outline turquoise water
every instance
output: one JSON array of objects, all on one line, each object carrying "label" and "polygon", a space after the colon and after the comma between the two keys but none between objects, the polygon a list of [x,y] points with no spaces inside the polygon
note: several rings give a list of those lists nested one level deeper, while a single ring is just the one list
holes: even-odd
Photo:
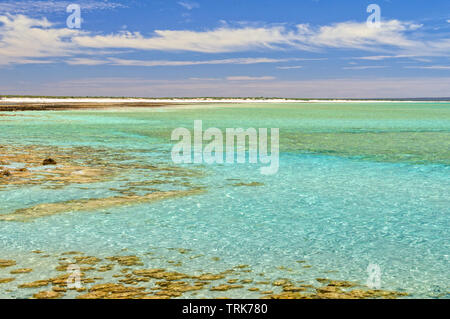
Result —
[{"label": "turquoise water", "polygon": [[[0,221],[0,259],[10,258],[34,264],[37,270],[26,278],[36,280],[45,273],[45,261],[29,254],[37,248],[53,255],[74,249],[96,256],[110,256],[125,251],[129,254],[143,255],[151,248],[169,258],[177,258],[168,248],[186,248],[207,256],[185,262],[182,271],[220,271],[239,264],[250,264],[254,273],[264,273],[267,279],[288,278],[311,283],[318,277],[366,282],[368,264],[378,264],[382,271],[382,289],[409,292],[413,297],[448,298],[449,287],[450,169],[450,103],[415,103],[333,104],[312,104],[203,106],[151,109],[97,110],[48,112],[17,112],[14,117],[0,117],[0,145],[35,146],[93,149],[112,165],[145,164],[172,167],[170,132],[177,127],[192,128],[194,119],[203,119],[203,127],[280,128],[280,169],[275,176],[260,175],[259,165],[241,164],[207,165],[183,165],[185,169],[196,172],[153,186],[161,190],[185,189],[180,180],[206,190],[200,194],[126,206],[94,209],[88,212],[70,211],[27,221]],[[154,172],[135,167],[108,180],[82,185],[75,183],[56,188],[45,185],[7,185],[0,189],[0,214],[9,214],[18,209],[45,203],[54,203],[77,199],[104,198],[116,195],[117,188],[128,187],[126,183],[152,180]],[[15,289],[16,283],[4,285],[14,293],[0,290],[1,297],[26,297],[30,293]],[[249,291],[233,291],[230,295],[236,297],[254,296]],[[237,182],[248,183],[257,182],[259,186],[235,186]],[[6,277],[7,271],[0,268],[0,277]],[[220,257],[219,263],[209,257]],[[304,260],[311,268],[301,266]],[[197,296],[209,296],[206,291]],[[145,192],[136,187],[135,192]]]}]

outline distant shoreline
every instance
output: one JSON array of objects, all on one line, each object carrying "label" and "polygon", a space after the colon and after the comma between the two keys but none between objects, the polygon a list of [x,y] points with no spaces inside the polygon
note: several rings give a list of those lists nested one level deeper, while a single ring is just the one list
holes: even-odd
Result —
[{"label": "distant shoreline", "polygon": [[36,111],[51,110],[90,109],[102,109],[118,107],[161,107],[175,105],[198,104],[235,104],[258,103],[428,103],[450,103],[450,98],[410,99],[298,99],[276,98],[118,98],[96,97],[15,97],[9,96],[0,98],[0,112],[36,110]]},{"label": "distant shoreline", "polygon": [[87,109],[104,109],[122,107],[120,108],[131,107],[135,108],[138,107],[148,108],[153,107],[162,107],[172,105],[177,105],[174,103],[145,103],[147,102],[133,103],[128,102],[124,101],[119,103],[108,102],[110,103],[102,102],[86,102],[82,101],[78,102],[24,102],[6,102],[0,100],[0,112],[27,111],[53,111],[70,110]]}]

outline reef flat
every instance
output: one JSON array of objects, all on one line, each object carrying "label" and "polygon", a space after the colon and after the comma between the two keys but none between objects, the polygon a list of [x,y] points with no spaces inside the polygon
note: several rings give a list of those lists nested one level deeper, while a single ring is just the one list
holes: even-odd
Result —
[{"label": "reef flat", "polygon": [[[33,268],[18,268],[34,265],[20,265],[12,260],[0,260],[0,274],[7,277],[0,279],[0,291],[3,290],[2,296],[14,295],[18,293],[23,294],[28,298],[43,299],[70,298],[87,299],[150,299],[195,298],[207,295],[213,298],[225,298],[234,296],[238,293],[256,298],[269,299],[355,299],[378,298],[389,299],[408,296],[407,292],[401,292],[371,289],[361,283],[323,278],[316,278],[314,284],[306,283],[298,278],[297,280],[286,278],[271,278],[263,273],[255,273],[250,265],[239,265],[214,273],[199,269],[194,273],[183,272],[183,264],[198,258],[211,258],[188,249],[178,248],[170,248],[169,250],[179,253],[177,260],[170,260],[152,251],[140,256],[126,254],[101,258],[74,251],[64,252],[60,254],[48,254],[42,250],[30,253],[57,265],[54,269],[47,269],[46,273],[54,275],[50,277],[41,276],[38,280],[27,282],[33,272]],[[150,264],[154,264],[157,259],[159,265],[166,262],[167,268],[149,268]],[[76,277],[79,281],[75,287],[73,269],[77,269]],[[219,259],[215,258],[215,263],[220,263]],[[299,264],[299,269],[305,266]]]}]

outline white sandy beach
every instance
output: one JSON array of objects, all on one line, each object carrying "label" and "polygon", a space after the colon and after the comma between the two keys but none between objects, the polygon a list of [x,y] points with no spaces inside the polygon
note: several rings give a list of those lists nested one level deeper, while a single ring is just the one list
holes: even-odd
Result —
[{"label": "white sandy beach", "polygon": [[168,104],[205,103],[325,103],[390,103],[394,102],[399,103],[423,103],[427,102],[440,103],[449,102],[447,101],[398,100],[363,100],[331,99],[306,99],[302,100],[296,99],[271,99],[249,98],[226,98],[222,99],[200,98],[171,98],[167,99],[149,98],[46,98],[24,97],[8,97],[4,98],[0,98],[0,104],[20,104],[24,103],[41,104],[68,103],[103,103],[107,104],[116,103],[161,103]]}]

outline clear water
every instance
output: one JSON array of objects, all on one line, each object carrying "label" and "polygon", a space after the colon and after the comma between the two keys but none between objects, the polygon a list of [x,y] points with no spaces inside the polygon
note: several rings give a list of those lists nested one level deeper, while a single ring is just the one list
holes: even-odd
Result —
[{"label": "clear water", "polygon": [[[277,175],[261,176],[258,165],[240,164],[186,166],[202,171],[204,175],[189,178],[191,183],[204,186],[207,190],[204,194],[122,207],[116,207],[89,212],[72,212],[39,218],[28,222],[0,222],[0,257],[34,262],[36,269],[46,262],[31,255],[30,251],[38,249],[55,254],[70,250],[78,250],[97,256],[109,256],[123,252],[144,255],[151,247],[172,258],[169,248],[186,248],[209,257],[194,259],[184,265],[185,272],[203,270],[212,272],[241,264],[250,264],[255,273],[264,272],[267,278],[292,278],[312,283],[317,276],[366,283],[368,264],[378,264],[382,270],[382,289],[406,291],[414,297],[448,297],[449,286],[450,172],[450,103],[303,104],[264,105],[190,106],[172,108],[45,112],[19,112],[13,117],[0,117],[0,144],[64,146],[69,148],[86,146],[139,155],[139,161],[173,166],[170,156],[170,132],[177,127],[192,128],[194,119],[202,119],[204,127],[255,127],[280,128],[280,168]],[[58,202],[82,198],[101,198],[114,195],[110,188],[123,182],[145,180],[148,176],[136,172],[112,181],[90,185],[86,190],[72,184],[60,189],[49,189],[39,186],[6,187],[0,190],[0,215],[41,203]],[[259,182],[263,185],[237,187],[233,185],[237,181],[246,183]],[[39,271],[34,271],[27,279],[39,280]],[[298,260],[304,260],[312,268],[302,268]],[[20,290],[14,290],[14,297],[27,296]],[[248,296],[237,291],[228,294],[237,297]],[[0,269],[0,277],[6,277],[6,270]],[[220,262],[213,262],[210,257],[220,257]],[[0,289],[0,296],[12,296],[7,294]],[[17,283],[4,286],[12,289]],[[280,266],[291,269],[287,273]]]}]

